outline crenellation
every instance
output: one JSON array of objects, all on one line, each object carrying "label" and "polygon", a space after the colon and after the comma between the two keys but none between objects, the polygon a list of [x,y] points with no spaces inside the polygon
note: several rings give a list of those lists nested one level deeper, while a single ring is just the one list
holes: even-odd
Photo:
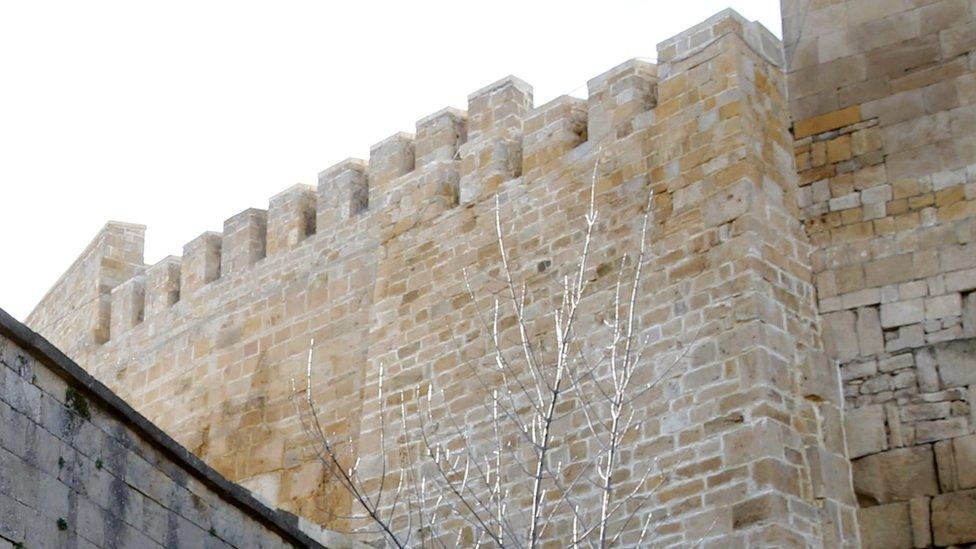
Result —
[{"label": "crenellation", "polygon": [[588,93],[587,106],[587,137],[590,141],[601,142],[623,138],[635,131],[635,120],[638,116],[651,110],[657,104],[657,66],[649,62],[633,59],[619,65],[587,82]]},{"label": "crenellation", "polygon": [[533,109],[533,87],[517,77],[510,75],[471,93],[468,97],[468,140],[476,140],[487,134],[502,133],[510,129],[520,133],[522,128],[522,120]]},{"label": "crenellation", "polygon": [[502,183],[520,176],[522,164],[522,133],[523,121],[533,109],[532,86],[513,76],[508,76],[468,95],[468,140],[459,148],[460,166],[459,198],[460,204],[471,204],[493,194]]},{"label": "crenellation", "polygon": [[271,198],[267,214],[267,255],[271,256],[285,252],[296,247],[316,232],[316,188],[310,185],[302,184],[296,184]]},{"label": "crenellation", "polygon": [[180,298],[185,301],[193,297],[196,292],[220,276],[222,233],[207,231],[184,246],[181,261],[180,284]]},{"label": "crenellation", "polygon": [[144,317],[146,300],[145,285],[145,275],[141,272],[116,287],[111,291],[111,305],[109,339],[115,338],[131,329],[143,321]]},{"label": "crenellation", "polygon": [[560,161],[569,151],[587,140],[587,109],[585,100],[563,95],[535,109],[524,121],[522,164],[521,172],[528,180],[535,179],[534,173],[544,173],[551,168],[551,163]]},{"label": "crenellation", "polygon": [[145,318],[154,317],[162,313],[179,301],[181,285],[181,258],[176,256],[168,256],[147,268],[145,274]]},{"label": "crenellation", "polygon": [[367,175],[368,169],[366,161],[359,159],[349,158],[319,173],[318,178],[317,218],[316,225],[318,234],[330,234],[332,228],[366,211],[368,207],[369,192]]},{"label": "crenellation", "polygon": [[416,123],[415,146],[415,167],[419,168],[429,163],[437,161],[455,161],[458,157],[458,149],[466,140],[467,116],[465,112],[454,108],[448,107],[423,118]]},{"label": "crenellation", "polygon": [[221,248],[221,262],[220,271],[223,276],[245,270],[266,256],[268,211],[250,208],[224,221]]},{"label": "crenellation", "polygon": [[371,146],[367,172],[367,178],[369,182],[369,197],[368,202],[370,210],[381,211],[389,202],[387,194],[391,189],[391,183],[398,178],[413,171],[415,166],[415,144],[413,135],[405,132],[399,132]]}]

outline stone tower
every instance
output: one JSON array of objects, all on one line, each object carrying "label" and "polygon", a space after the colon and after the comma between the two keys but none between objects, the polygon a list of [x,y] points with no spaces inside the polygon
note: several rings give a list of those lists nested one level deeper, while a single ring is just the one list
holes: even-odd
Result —
[{"label": "stone tower", "polygon": [[866,547],[945,546],[976,541],[976,338],[976,83],[976,4],[970,1],[783,1],[784,39],[789,66],[789,91],[802,215],[814,252],[811,258],[827,348],[843,375],[849,450]]}]

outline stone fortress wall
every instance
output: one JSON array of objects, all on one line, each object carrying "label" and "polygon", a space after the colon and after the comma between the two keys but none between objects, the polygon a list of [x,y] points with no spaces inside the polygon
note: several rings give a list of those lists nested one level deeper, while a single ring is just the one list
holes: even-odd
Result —
[{"label": "stone fortress wall", "polygon": [[976,541],[976,337],[976,53],[976,4],[968,0],[839,2],[784,0],[784,40],[790,68],[788,78],[802,216],[815,251],[811,257],[827,348],[839,364],[844,384],[848,438],[862,523],[871,546],[943,546]]},{"label": "stone fortress wall", "polygon": [[[635,467],[654,456],[687,461],[654,500],[662,542],[681,546],[705,536],[714,543],[778,543],[819,546],[858,545],[858,518],[866,546],[945,545],[975,540],[976,509],[967,464],[974,464],[969,386],[973,384],[974,231],[973,2],[783,1],[786,49],[764,29],[728,10],[658,45],[658,64],[631,60],[588,82],[588,99],[565,97],[534,107],[531,87],[514,76],[470,94],[467,110],[445,109],[418,121],[415,135],[397,134],[371,147],[369,161],[350,159],[319,174],[318,188],[299,184],[272,198],[267,210],[250,209],[225,221],[223,233],[205,233],[185,246],[183,257],[142,265],[143,227],[110,222],[33,312],[27,322],[213,467],[288,509],[322,523],[350,508],[346,495],[325,480],[296,418],[289,379],[302,376],[310,340],[317,378],[313,390],[334,432],[350,438],[362,456],[376,454],[380,407],[375,398],[379,364],[386,366],[392,391],[432,382],[445,389],[452,410],[471,410],[474,389],[459,359],[476,359],[485,353],[460,271],[490,274],[499,262],[494,240],[494,204],[499,201],[517,273],[537,292],[546,293],[576,252],[589,176],[596,164],[601,243],[596,249],[594,309],[607,295],[607,274],[630,251],[648,188],[654,189],[652,241],[640,321],[663,358],[695,346],[650,410],[661,418],[646,424],[634,454]],[[476,296],[492,291],[490,275],[474,281]]]}]

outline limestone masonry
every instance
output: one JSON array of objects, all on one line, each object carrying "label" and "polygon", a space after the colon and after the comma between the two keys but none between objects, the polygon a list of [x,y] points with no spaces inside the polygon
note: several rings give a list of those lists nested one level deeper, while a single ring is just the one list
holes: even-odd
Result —
[{"label": "limestone masonry", "polygon": [[246,491],[225,480],[152,425],[48,343],[0,310],[0,521],[0,548],[106,547],[318,547],[324,547],[298,528],[296,517],[267,508]]},{"label": "limestone masonry", "polygon": [[[925,547],[976,544],[976,0],[783,0],[784,41],[728,10],[658,45],[657,64],[630,60],[589,81],[587,100],[565,96],[536,107],[529,84],[510,76],[470,94],[466,111],[447,108],[417,121],[415,134],[398,133],[372,146],[368,160],[349,159],[320,173],[317,186],[296,185],[272,197],[267,210],[249,209],[225,221],[223,233],[206,232],[186,245],[182,256],[143,265],[144,227],[110,221],[36,308],[26,322],[210,466],[284,508],[330,528],[352,509],[348,496],[323,473],[289,399],[291,378],[303,379],[310,339],[316,374],[313,391],[333,431],[351,440],[367,471],[378,471],[378,372],[384,365],[389,394],[433,384],[444,391],[445,407],[476,422],[478,387],[462,363],[485,356],[484,336],[474,310],[497,289],[499,255],[494,240],[494,209],[497,198],[515,271],[542,308],[579,248],[591,174],[596,170],[598,219],[588,323],[597,328],[623,256],[632,256],[648,190],[653,189],[650,249],[638,308],[656,360],[684,358],[654,395],[647,420],[627,451],[633,474],[656,460],[674,471],[646,511],[656,517],[654,539],[661,546]],[[567,432],[567,457],[588,449],[586,438]],[[555,525],[553,547],[571,527],[567,516]],[[475,300],[466,291],[461,270],[471,273]]]}]

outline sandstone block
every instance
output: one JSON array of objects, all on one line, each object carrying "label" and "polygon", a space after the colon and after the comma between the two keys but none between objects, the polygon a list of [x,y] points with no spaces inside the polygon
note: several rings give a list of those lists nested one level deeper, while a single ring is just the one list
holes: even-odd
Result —
[{"label": "sandstone block", "polygon": [[932,543],[930,513],[930,498],[924,497],[922,498],[914,498],[909,502],[910,506],[910,516],[914,547],[919,548],[929,547]]},{"label": "sandstone block", "polygon": [[930,421],[921,421],[916,424],[916,443],[929,442],[947,439],[963,435],[969,432],[968,418],[960,416]]},{"label": "sandstone block", "polygon": [[943,318],[949,316],[959,316],[962,312],[962,302],[960,293],[954,293],[925,299],[925,317],[927,320]]},{"label": "sandstone block", "polygon": [[955,467],[955,474],[958,487],[964,489],[971,489],[976,488],[976,435],[969,435],[952,439],[953,460]]},{"label": "sandstone block", "polygon": [[832,357],[843,362],[859,356],[859,344],[855,327],[855,314],[850,311],[841,311],[823,315],[824,342],[826,351]]},{"label": "sandstone block", "polygon": [[855,105],[841,110],[831,112],[794,123],[794,134],[797,139],[854,124],[860,121],[861,119],[859,106]]},{"label": "sandstone block", "polygon": [[976,490],[969,490],[944,494],[934,497],[931,504],[932,514],[932,528],[935,545],[940,546],[946,546],[955,544],[970,543],[976,541]]},{"label": "sandstone block", "polygon": [[854,458],[876,453],[888,448],[885,426],[885,415],[883,407],[877,404],[849,410],[845,414],[845,429],[848,446],[849,457]]},{"label": "sandstone block", "polygon": [[902,301],[882,304],[880,316],[881,326],[887,328],[901,326],[921,322],[924,318],[924,303],[923,299],[913,299],[915,300]]},{"label": "sandstone block", "polygon": [[756,189],[752,181],[742,180],[728,188],[720,191],[707,198],[702,208],[706,224],[710,226],[720,225],[737,218],[746,212],[753,202]]},{"label": "sandstone block", "polygon": [[969,293],[964,301],[962,314],[963,330],[964,337],[976,337],[976,293]]},{"label": "sandstone block", "polygon": [[853,474],[855,494],[862,505],[867,505],[909,500],[916,497],[929,496],[939,493],[933,449],[929,444],[895,449],[853,460]]},{"label": "sandstone block", "polygon": [[858,509],[857,514],[860,528],[862,545],[865,549],[909,549],[913,547],[913,540],[909,507],[907,501],[885,505],[879,505]]},{"label": "sandstone block", "polygon": [[936,361],[943,388],[955,387],[976,384],[976,339],[966,339],[936,344],[934,348]]},{"label": "sandstone block", "polygon": [[947,291],[967,291],[976,288],[976,269],[965,270],[952,272],[945,274],[946,284]]},{"label": "sandstone block", "polygon": [[900,254],[869,262],[865,266],[866,281],[868,285],[872,287],[908,281],[914,277],[913,262],[913,254]]}]

